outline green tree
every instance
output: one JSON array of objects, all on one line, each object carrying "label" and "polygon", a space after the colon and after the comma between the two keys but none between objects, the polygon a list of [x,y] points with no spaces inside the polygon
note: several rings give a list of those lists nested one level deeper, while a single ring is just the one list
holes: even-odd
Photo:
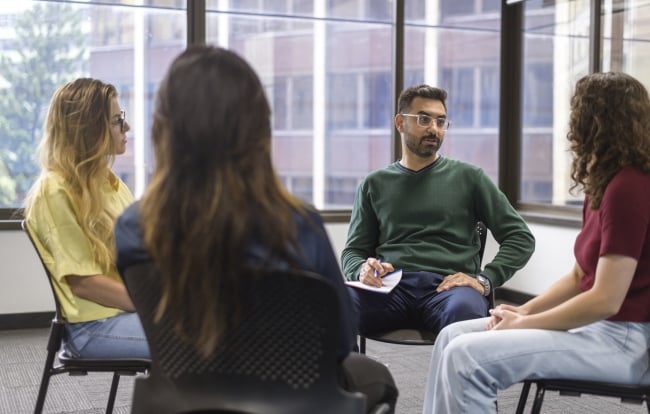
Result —
[{"label": "green tree", "polygon": [[[4,157],[0,157],[0,206],[7,206],[11,205],[14,201],[16,196],[16,192],[15,190],[16,184],[9,174],[7,169],[3,161],[2,161]],[[0,152],[4,152],[1,148]]]},{"label": "green tree", "polygon": [[[35,3],[31,8],[18,15],[13,26],[15,33],[14,43],[3,51],[0,60],[0,167],[0,207],[17,207],[38,174],[39,170],[35,155],[37,146],[42,136],[43,125],[50,98],[58,86],[81,75],[87,66],[87,47],[88,37],[83,28],[85,9],[61,3]],[[7,182],[7,176],[14,181],[14,186]],[[3,168],[7,171],[3,176]]]}]

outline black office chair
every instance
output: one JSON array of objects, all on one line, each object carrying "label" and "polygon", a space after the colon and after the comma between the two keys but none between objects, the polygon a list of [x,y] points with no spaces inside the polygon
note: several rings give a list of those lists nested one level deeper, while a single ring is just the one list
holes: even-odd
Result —
[{"label": "black office chair", "polygon": [[40,260],[51,288],[55,304],[55,314],[52,320],[47,346],[47,354],[34,412],[36,414],[40,414],[44,406],[51,376],[67,373],[74,376],[86,375],[90,372],[112,372],[113,376],[106,408],[106,414],[112,413],[119,384],[120,376],[127,375],[131,376],[141,373],[146,373],[150,367],[150,361],[143,359],[99,359],[75,358],[68,355],[61,349],[62,342],[65,335],[65,319],[62,315],[58,298],[55,292],[50,272],[42,261],[40,254],[24,220],[21,224]]},{"label": "black office chair", "polygon": [[[220,413],[279,414],[365,413],[365,395],[344,391],[339,385],[339,363],[336,350],[340,342],[340,309],[335,288],[326,280],[316,275],[305,272],[281,270],[249,271],[244,278],[249,282],[239,296],[242,307],[242,319],[223,335],[215,351],[208,357],[201,356],[194,347],[176,333],[167,313],[156,323],[155,314],[160,296],[159,275],[152,264],[140,264],[128,268],[122,275],[142,321],[152,354],[152,369],[149,377],[136,379],[132,410],[133,414],[154,414],[203,412]],[[379,411],[388,409],[388,405],[375,408]]]},{"label": "black office chair", "polygon": [[[359,335],[359,352],[364,355],[366,351],[366,340],[369,339],[380,342],[404,345],[433,345],[437,337],[437,332],[432,332],[427,330],[415,329],[399,329],[368,335]],[[480,246],[479,254],[480,262],[482,263],[486,243],[487,229],[483,222],[477,222],[476,226],[476,230],[479,236]],[[494,288],[488,298],[491,309],[494,305]]]},{"label": "black office chair", "polygon": [[621,402],[641,404],[645,402],[649,414],[650,412],[650,385],[619,384],[602,382],[562,379],[539,379],[525,381],[520,396],[516,412],[518,414],[523,414],[526,405],[531,384],[536,384],[536,391],[533,405],[531,413],[536,414],[540,413],[544,397],[546,391],[559,391],[560,395],[575,396],[579,396],[583,394],[588,394],[600,396],[620,398]]}]

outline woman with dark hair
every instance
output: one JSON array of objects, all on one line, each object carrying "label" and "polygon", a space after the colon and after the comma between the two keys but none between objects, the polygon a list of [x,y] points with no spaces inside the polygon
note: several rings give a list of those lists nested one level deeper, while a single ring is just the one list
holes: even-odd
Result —
[{"label": "woman with dark hair", "polygon": [[52,282],[67,323],[63,349],[73,357],[98,358],[116,357],[149,358],[149,350],[140,321],[115,265],[115,250],[113,240],[113,229],[116,219],[133,200],[130,190],[110,169],[114,158],[126,151],[126,133],[130,128],[118,101],[118,93],[114,86],[95,79],[81,77],[58,88],[51,99],[39,152],[41,167],[41,174],[30,190],[25,202],[25,216],[28,229],[43,261],[53,278]]},{"label": "woman with dark hair", "polygon": [[[195,349],[207,357],[214,351],[223,332],[228,329],[240,307],[236,294],[245,286],[251,267],[297,268],[313,272],[332,282],[338,290],[341,304],[343,341],[338,350],[344,374],[358,364],[359,355],[350,356],[356,337],[356,318],[335,256],[321,219],[317,212],[288,193],[281,184],[273,168],[271,153],[271,110],[259,78],[247,62],[234,53],[224,49],[206,46],[196,46],[188,49],[174,60],[158,91],[152,130],[152,138],[156,159],[156,165],[151,182],[140,202],[130,207],[119,219],[115,230],[120,271],[132,265],[151,260],[160,271],[161,298],[156,312],[170,315],[177,334],[191,342]],[[373,384],[352,384],[352,375],[345,375],[350,389],[366,393],[371,408],[379,401],[389,402],[394,408],[397,392],[389,372],[383,365],[363,357],[365,368],[380,371],[385,383],[378,394],[369,390],[379,382],[372,378]]]},{"label": "woman with dark hair", "polygon": [[583,223],[574,245],[575,264],[572,269],[537,297],[520,306],[501,305],[490,311],[492,317],[452,324],[441,332],[434,347],[424,405],[424,413],[495,413],[497,391],[527,379],[546,378],[586,380],[636,384],[649,379],[650,315],[650,168],[650,101],[647,90],[638,80],[624,73],[595,73],[578,80],[572,100],[568,139],[574,158],[571,171],[574,189],[579,186],[584,190]]}]

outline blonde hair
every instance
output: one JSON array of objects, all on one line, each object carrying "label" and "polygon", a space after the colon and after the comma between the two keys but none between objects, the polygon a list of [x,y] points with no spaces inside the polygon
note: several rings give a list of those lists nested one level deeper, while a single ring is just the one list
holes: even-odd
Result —
[{"label": "blonde hair", "polygon": [[70,200],[79,224],[89,241],[96,260],[106,272],[115,262],[115,252],[113,238],[113,228],[117,213],[107,210],[102,195],[102,187],[111,174],[110,170],[116,150],[115,143],[110,134],[111,101],[119,95],[113,85],[92,78],[80,78],[64,85],[57,89],[52,97],[46,119],[43,137],[38,148],[39,161],[41,166],[41,174],[30,190],[25,201],[25,216],[28,220],[34,208],[34,203],[38,196],[43,196],[43,182],[50,173],[58,174],[71,187]]}]

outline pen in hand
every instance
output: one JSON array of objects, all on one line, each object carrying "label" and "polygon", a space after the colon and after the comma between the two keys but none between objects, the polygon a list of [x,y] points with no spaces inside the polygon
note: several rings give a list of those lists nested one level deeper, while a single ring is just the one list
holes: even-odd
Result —
[{"label": "pen in hand", "polygon": [[[379,275],[378,270],[375,269],[374,272],[374,276],[376,279]],[[381,263],[381,258],[379,258],[378,257],[377,261],[380,265]]]}]

